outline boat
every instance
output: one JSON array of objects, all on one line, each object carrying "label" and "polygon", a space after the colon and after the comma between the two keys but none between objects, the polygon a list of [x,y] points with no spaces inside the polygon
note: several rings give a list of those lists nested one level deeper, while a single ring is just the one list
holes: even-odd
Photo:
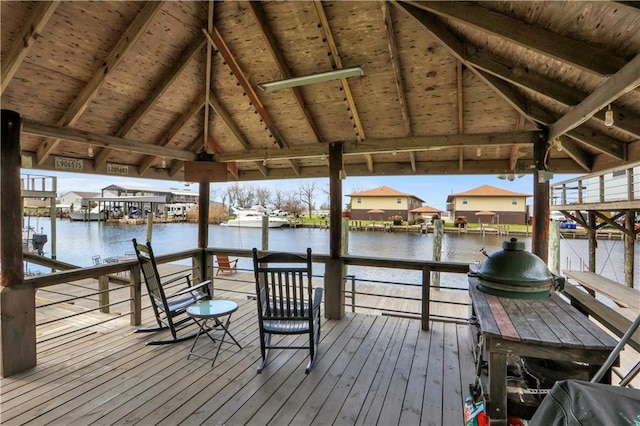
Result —
[{"label": "boat", "polygon": [[262,228],[263,217],[268,217],[268,228],[277,228],[290,225],[290,222],[286,218],[267,215],[265,210],[259,206],[255,206],[248,209],[237,208],[233,208],[235,215],[235,219],[230,219],[226,222],[222,223],[223,226],[232,227]]},{"label": "boat", "polygon": [[105,221],[107,218],[107,213],[104,211],[99,211],[97,207],[96,207],[88,211],[84,208],[77,211],[70,211],[68,215],[71,221]]}]

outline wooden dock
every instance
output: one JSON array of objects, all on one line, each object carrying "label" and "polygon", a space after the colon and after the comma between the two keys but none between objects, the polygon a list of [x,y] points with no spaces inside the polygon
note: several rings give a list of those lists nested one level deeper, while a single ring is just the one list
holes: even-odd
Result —
[{"label": "wooden dock", "polygon": [[[421,331],[419,321],[387,316],[349,313],[342,321],[328,320],[323,321],[319,356],[310,375],[303,373],[308,354],[303,350],[275,350],[269,363],[261,375],[255,374],[260,356],[255,302],[242,294],[217,290],[216,297],[234,299],[241,307],[233,316],[230,330],[243,346],[242,351],[234,346],[224,346],[213,368],[207,360],[196,358],[186,360],[192,341],[163,346],[144,346],[153,335],[133,332],[126,317],[58,339],[46,340],[47,335],[61,334],[76,326],[72,318],[62,324],[38,327],[38,339],[46,342],[38,344],[38,366],[31,370],[2,380],[1,422],[6,425],[29,424],[121,424],[128,423],[153,424],[314,424],[462,424],[463,401],[473,380],[473,367],[468,326],[452,323],[432,322],[430,332]],[[153,319],[147,309],[143,323],[151,324]],[[202,352],[211,349],[211,343],[203,340]]]}]

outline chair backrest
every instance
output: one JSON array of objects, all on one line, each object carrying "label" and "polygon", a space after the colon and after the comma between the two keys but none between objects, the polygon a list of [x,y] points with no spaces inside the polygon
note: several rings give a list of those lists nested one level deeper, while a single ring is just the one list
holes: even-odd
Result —
[{"label": "chair backrest", "polygon": [[92,256],[93,265],[99,265],[103,263],[100,255],[96,255]]},{"label": "chair backrest", "polygon": [[150,241],[146,243],[146,245],[137,243],[136,239],[133,239],[132,241],[139,264],[149,293],[156,302],[165,305],[166,303],[166,298],[162,287],[153,252]]},{"label": "chair backrest", "polygon": [[226,267],[230,267],[230,263],[229,256],[227,255],[216,255],[216,259],[219,266]]},{"label": "chair backrest", "polygon": [[308,247],[306,256],[297,254],[276,252],[263,255],[259,255],[255,247],[253,253],[254,269],[256,284],[256,292],[261,309],[259,309],[259,321],[264,318],[273,319],[312,319],[312,270],[311,249]]}]

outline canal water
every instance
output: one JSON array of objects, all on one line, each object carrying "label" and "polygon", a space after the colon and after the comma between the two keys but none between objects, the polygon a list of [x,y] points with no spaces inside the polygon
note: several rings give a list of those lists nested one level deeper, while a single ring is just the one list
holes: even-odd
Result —
[{"label": "canal water", "polygon": [[[57,260],[80,266],[91,266],[93,255],[100,255],[103,259],[133,250],[131,238],[146,241],[146,225],[126,225],[92,222],[72,222],[66,219],[57,219]],[[432,234],[351,231],[349,237],[349,254],[387,258],[419,260],[432,260],[433,248],[433,238]],[[484,258],[483,250],[489,254],[501,249],[502,243],[510,237],[491,235],[446,233],[443,237],[442,261],[473,263],[482,262]],[[303,252],[310,246],[314,253],[329,254],[329,231],[317,228],[282,228],[269,230],[269,250]],[[197,223],[170,223],[166,224],[154,224],[152,238],[153,250],[157,255],[194,248],[197,244]],[[261,246],[261,230],[248,228],[229,228],[217,225],[210,225],[209,246],[248,249]],[[624,282],[624,241],[598,240],[596,272],[619,282]],[[358,279],[420,283],[420,272],[376,268],[350,267],[347,273],[356,275]],[[588,263],[588,242],[584,239],[563,239],[561,243],[561,268],[579,270],[581,262]],[[442,274],[442,284],[466,288],[467,278],[459,274]],[[49,218],[31,218],[30,225],[47,234],[51,240]],[[252,269],[250,259],[239,259],[239,269]],[[31,272],[48,272],[44,268],[30,264],[27,269]],[[521,237],[527,250],[531,250],[531,237]],[[45,245],[45,255],[50,257],[51,241]],[[321,265],[314,265],[314,273],[322,274]],[[636,278],[640,273],[640,265],[636,259]],[[640,256],[640,245],[636,242],[636,257]],[[634,279],[635,287],[639,288],[639,280]]]}]

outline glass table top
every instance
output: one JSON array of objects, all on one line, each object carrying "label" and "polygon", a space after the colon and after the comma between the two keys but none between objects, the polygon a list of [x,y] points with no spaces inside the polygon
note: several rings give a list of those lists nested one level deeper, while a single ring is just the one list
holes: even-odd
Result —
[{"label": "glass table top", "polygon": [[238,309],[238,303],[228,300],[209,300],[194,304],[186,308],[189,316],[200,318],[214,317],[228,315],[234,312]]}]

